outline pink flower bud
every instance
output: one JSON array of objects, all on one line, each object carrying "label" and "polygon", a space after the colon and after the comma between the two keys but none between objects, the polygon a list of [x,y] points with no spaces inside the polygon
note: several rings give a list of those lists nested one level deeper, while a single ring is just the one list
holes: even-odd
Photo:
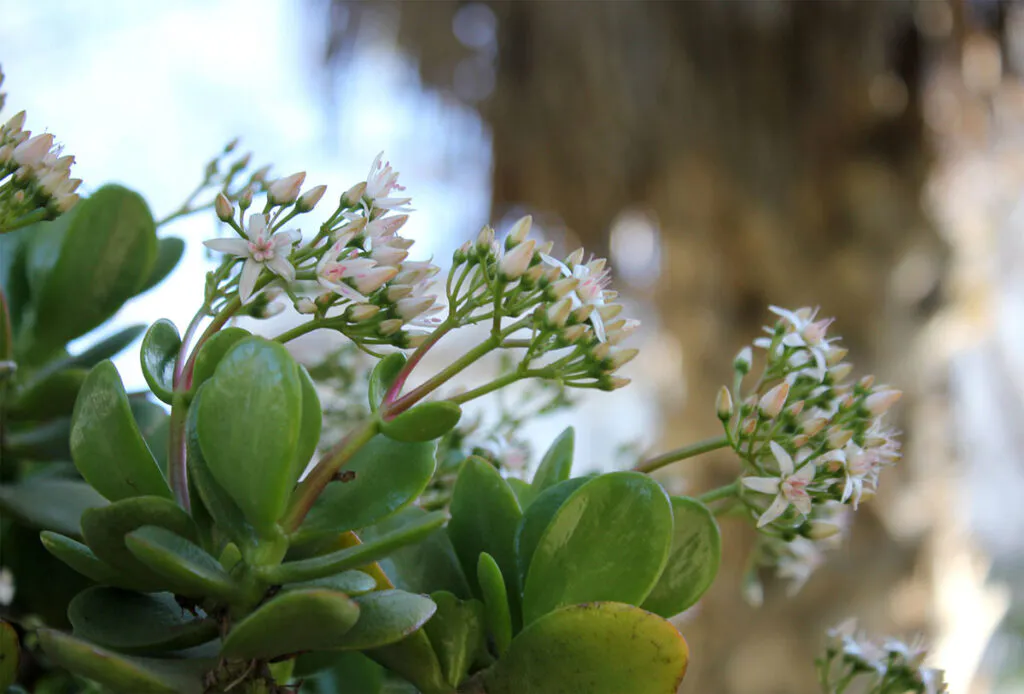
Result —
[{"label": "pink flower bud", "polygon": [[588,331],[587,327],[581,324],[577,324],[569,327],[562,331],[562,339],[569,343],[575,343],[586,335]]},{"label": "pink flower bud", "polygon": [[875,416],[883,414],[902,397],[902,391],[890,389],[874,392],[865,399],[865,405],[870,413]]},{"label": "pink flower bud", "polygon": [[26,118],[26,112],[23,110],[14,115],[12,118],[8,120],[3,129],[9,134],[13,134],[21,131],[24,126]]},{"label": "pink flower bud", "polygon": [[584,256],[584,249],[581,247],[572,252],[566,259],[566,264],[571,267],[577,265],[581,264]]},{"label": "pink flower bud", "polygon": [[606,304],[597,308],[598,313],[604,321],[610,321],[618,316],[621,312],[623,308],[621,304]]},{"label": "pink flower bud", "polygon": [[523,242],[531,229],[532,223],[532,216],[526,215],[518,220],[512,227],[507,238],[507,244],[516,245]]},{"label": "pink flower bud", "polygon": [[292,203],[297,199],[299,192],[306,176],[305,172],[299,172],[273,182],[268,189],[268,196],[272,204],[279,205],[286,205]]},{"label": "pink flower bud", "polygon": [[832,429],[828,435],[828,443],[830,448],[834,450],[842,449],[852,438],[853,434],[852,430],[842,429]]},{"label": "pink flower bud", "polygon": [[233,206],[226,196],[222,193],[219,193],[215,200],[215,205],[214,205],[216,214],[221,221],[228,222],[233,218],[234,214]]},{"label": "pink flower bud", "polygon": [[476,243],[478,250],[482,252],[487,253],[491,251],[494,240],[494,230],[489,226],[484,226],[482,230],[479,232]]},{"label": "pink flower bud", "polygon": [[366,191],[366,181],[354,185],[344,193],[342,195],[340,199],[342,206],[349,207],[354,207],[359,204]]},{"label": "pink flower bud", "polygon": [[567,298],[562,299],[548,308],[546,317],[549,323],[555,327],[564,327],[572,311],[572,302]]},{"label": "pink flower bud", "polygon": [[19,145],[14,149],[13,156],[14,161],[21,166],[29,168],[33,167],[39,164],[52,147],[54,140],[53,135],[49,134],[43,134],[32,137]]},{"label": "pink flower bud", "polygon": [[724,420],[730,419],[733,413],[733,400],[729,389],[722,385],[719,391],[716,400],[716,412],[719,419]]},{"label": "pink flower bud", "polygon": [[790,387],[788,383],[783,382],[770,390],[759,400],[759,410],[768,418],[775,418],[780,414],[784,406],[789,393]]},{"label": "pink flower bud", "polygon": [[296,311],[301,314],[312,314],[316,312],[316,304],[311,300],[307,298],[301,298],[296,302],[295,307]]},{"label": "pink flower bud", "polygon": [[510,280],[517,279],[525,273],[533,259],[533,255],[535,246],[535,241],[531,239],[515,246],[512,250],[505,253],[499,264],[499,271],[506,278]]},{"label": "pink flower bud", "polygon": [[400,330],[404,322],[399,319],[387,319],[389,320],[382,321],[378,328],[379,333],[383,336],[391,335]]},{"label": "pink flower bud", "polygon": [[386,267],[376,267],[367,271],[361,276],[353,278],[356,290],[364,294],[368,294],[378,289],[398,274],[397,268],[384,266]]},{"label": "pink flower bud", "polygon": [[421,297],[410,297],[399,300],[396,304],[396,311],[401,318],[406,321],[411,320],[433,306],[437,297],[432,295]]},{"label": "pink flower bud", "polygon": [[308,212],[315,208],[327,189],[327,185],[319,185],[302,194],[297,201],[296,208],[299,212]]},{"label": "pink flower bud", "polygon": [[744,348],[735,356],[733,363],[734,370],[744,375],[748,373],[750,370],[752,362],[752,351],[749,346]]},{"label": "pink flower bud", "polygon": [[[564,278],[553,283],[548,290],[553,299],[561,299],[576,289],[580,280],[573,278]],[[537,269],[543,272],[543,268],[537,265]]]},{"label": "pink flower bud", "polygon": [[378,306],[370,304],[356,304],[348,308],[347,314],[350,320],[354,322],[361,322],[370,319],[379,313],[380,309]]}]

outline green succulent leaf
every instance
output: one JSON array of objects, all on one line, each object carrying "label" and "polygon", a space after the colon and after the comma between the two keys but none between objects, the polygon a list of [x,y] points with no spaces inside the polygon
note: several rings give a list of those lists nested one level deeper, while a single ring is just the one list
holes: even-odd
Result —
[{"label": "green succulent leaf", "polygon": [[147,588],[147,584],[134,582],[115,568],[99,559],[89,547],[68,537],[49,531],[45,531],[40,534],[40,539],[46,550],[76,571],[97,583],[128,589]]},{"label": "green succulent leaf", "polygon": [[68,442],[72,427],[72,421],[67,416],[38,424],[29,424],[22,426],[12,426],[5,437],[5,452],[16,458],[40,461],[62,461],[72,457]]},{"label": "green succulent leaf", "polygon": [[384,669],[361,653],[353,651],[319,651],[300,655],[294,662],[293,677],[302,679],[301,694],[381,694],[385,676]]},{"label": "green succulent leaf", "polygon": [[480,554],[477,573],[477,577],[483,596],[487,626],[498,652],[499,656],[505,653],[508,649],[512,639],[512,625],[508,597],[503,576],[495,560],[485,552]]},{"label": "green succulent leaf", "polygon": [[471,586],[476,597],[483,597],[479,583],[475,580],[480,553],[486,552],[494,558],[504,577],[513,620],[513,628],[517,627],[520,607],[514,537],[522,515],[518,501],[508,484],[492,464],[477,456],[470,456],[462,465],[453,490],[450,508],[452,517],[448,527],[448,533],[466,576],[472,577]]},{"label": "green succulent leaf", "polygon": [[50,347],[61,345],[97,327],[115,313],[122,304],[141,290],[150,276],[157,256],[157,241],[154,221],[146,203],[138,194],[119,186],[107,185],[77,205],[59,241],[59,255],[36,292],[37,320],[34,329],[38,343]]},{"label": "green succulent leaf", "polygon": [[487,694],[633,694],[675,694],[689,664],[687,643],[672,624],[648,612],[626,604],[601,602],[563,607],[542,617],[525,628],[514,640],[509,651],[484,677]]},{"label": "green succulent leaf", "polygon": [[241,340],[251,336],[250,332],[242,328],[236,327],[229,327],[216,332],[203,343],[196,356],[193,368],[192,388],[196,389],[213,375],[219,363],[230,349]]},{"label": "green succulent leaf", "polygon": [[144,496],[121,500],[101,508],[89,509],[82,514],[82,531],[87,544],[99,559],[122,572],[135,584],[144,587],[143,592],[162,590],[168,585],[168,580],[138,560],[125,544],[126,536],[142,526],[157,526],[194,541],[197,535],[196,528],[189,514],[172,501],[161,497]]},{"label": "green succulent leaf", "polygon": [[378,362],[370,374],[368,395],[370,408],[373,412],[377,412],[382,401],[387,392],[407,362],[406,356],[400,352],[395,352],[386,356]]},{"label": "green succulent leaf", "polygon": [[261,535],[273,535],[278,519],[283,515],[297,476],[294,463],[302,424],[302,383],[297,364],[282,344],[250,336],[238,342],[224,356],[211,379],[203,386],[203,398],[197,404],[197,432],[204,459],[213,477],[230,496]]},{"label": "green succulent leaf", "polygon": [[364,654],[415,685],[416,690],[424,694],[453,694],[452,687],[445,681],[438,659],[424,630],[420,629],[401,640],[383,647],[368,650]]},{"label": "green succulent leaf", "polygon": [[34,614],[51,626],[60,627],[67,625],[67,606],[73,597],[92,583],[87,578],[48,552],[41,540],[39,532],[17,523],[4,523],[5,527],[0,538],[0,556],[15,578],[16,588],[12,610],[14,615]]},{"label": "green succulent leaf", "polygon": [[330,483],[314,504],[302,525],[292,537],[293,544],[300,545],[349,530],[354,530],[372,525],[402,509],[418,497],[426,487],[434,473],[435,461],[434,455],[435,445],[431,442],[408,443],[396,441],[385,436],[377,435],[358,451],[345,466],[344,471],[354,474],[354,479]]},{"label": "green succulent leaf", "polygon": [[443,512],[433,512],[374,539],[356,546],[323,555],[296,561],[286,562],[278,566],[265,568],[264,578],[274,584],[291,583],[317,579],[362,566],[386,556],[400,547],[418,542],[444,524],[447,518]]},{"label": "green succulent leaf", "polygon": [[535,497],[534,501],[525,511],[516,531],[514,543],[517,560],[518,574],[521,586],[525,586],[530,564],[537,545],[555,514],[566,500],[590,478],[581,477],[563,481],[549,487]]},{"label": "green succulent leaf", "polygon": [[302,416],[297,446],[293,466],[293,475],[296,480],[301,476],[315,454],[320,437],[323,421],[322,407],[313,381],[305,367],[297,365],[300,379],[302,400]]},{"label": "green succulent leaf", "polygon": [[274,657],[311,650],[325,650],[339,647],[360,616],[360,607],[345,594],[325,589],[311,589],[280,593],[234,626],[223,641],[222,653],[225,657],[253,659]]},{"label": "green succulent leaf", "polygon": [[58,417],[68,417],[73,413],[74,404],[80,389],[88,373],[85,369],[73,368],[59,371],[42,380],[30,382],[28,386],[17,393],[17,397],[11,403],[7,413],[12,421],[21,420],[40,420]]},{"label": "green succulent leaf", "polygon": [[358,596],[373,591],[376,587],[376,582],[373,577],[361,571],[349,570],[334,575],[315,580],[286,584],[281,587],[281,591],[315,589],[326,589],[344,593],[350,596]]},{"label": "green succulent leaf", "polygon": [[197,431],[197,415],[205,388],[201,388],[197,393],[188,412],[186,428],[187,463],[190,485],[198,491],[199,498],[192,500],[194,515],[201,513],[200,507],[212,518],[216,526],[235,542],[243,546],[253,546],[256,542],[256,532],[246,519],[241,509],[212,475],[205,460],[199,443]]},{"label": "green succulent leaf", "polygon": [[[401,547],[379,561],[381,567],[397,588],[410,592],[428,594],[437,591],[448,591],[461,598],[469,598],[471,592],[447,532],[439,527],[417,543]],[[363,539],[369,542],[408,523],[423,518],[428,512],[416,506],[410,506],[362,532]]]},{"label": "green succulent leaf", "polygon": [[16,631],[10,623],[0,620],[0,691],[4,691],[16,682],[20,660],[20,646]]},{"label": "green succulent leaf", "polygon": [[435,603],[427,597],[398,590],[373,591],[353,599],[359,607],[359,617],[355,625],[340,639],[340,643],[334,647],[346,650],[365,650],[387,645],[399,641],[418,629],[431,618],[436,609]]},{"label": "green succulent leaf", "polygon": [[159,399],[168,404],[172,403],[174,387],[174,368],[181,346],[181,339],[178,331],[172,322],[166,319],[161,319],[154,323],[145,334],[141,346],[140,357],[143,374],[153,394]]},{"label": "green succulent leaf", "polygon": [[532,486],[527,482],[521,479],[515,478],[506,478],[506,481],[516,497],[523,512],[525,512],[533,500],[535,495]]},{"label": "green succulent leaf", "polygon": [[382,421],[381,432],[392,439],[405,442],[419,442],[435,440],[455,427],[461,417],[461,408],[457,404],[446,401],[438,401],[419,404],[390,420]]},{"label": "green succulent leaf", "polygon": [[639,605],[653,588],[667,561],[672,538],[673,522],[671,502],[661,486],[640,472],[613,472],[590,480],[573,493],[559,508],[543,533],[533,554],[523,592],[524,623],[529,624],[545,614],[562,606],[593,601],[613,601]]},{"label": "green succulent leaf", "polygon": [[162,527],[144,526],[125,536],[125,546],[137,560],[163,578],[167,587],[177,594],[198,599],[210,596],[229,602],[240,590],[218,561],[197,545]]},{"label": "green succulent leaf", "polygon": [[97,586],[83,591],[70,604],[68,614],[76,636],[102,646],[124,652],[135,653],[158,650],[176,650],[189,648],[212,640],[218,635],[218,626],[215,620],[189,613],[180,606],[171,593],[144,594],[115,588]]},{"label": "green succulent leaf", "polygon": [[436,655],[446,682],[456,688],[464,679],[479,652],[486,648],[484,625],[484,606],[480,601],[474,600],[462,601],[448,591],[438,591],[431,594],[431,598],[437,607],[435,614],[423,627]]},{"label": "green succulent leaf", "polygon": [[104,496],[112,501],[141,496],[158,496],[170,498],[171,492],[138,427],[120,377],[112,362],[105,360],[92,369],[81,389],[71,421],[70,444],[71,454],[76,466],[86,481]]},{"label": "green succulent leaf", "polygon": [[182,239],[175,237],[165,237],[158,240],[156,257],[151,272],[138,293],[143,293],[153,288],[162,282],[174,270],[184,253],[185,249],[185,243]]},{"label": "green succulent leaf", "polygon": [[216,665],[216,661],[189,659],[176,660],[144,658],[122,655],[52,629],[43,629],[37,631],[42,648],[57,666],[99,683],[116,693],[125,694],[200,694],[204,691],[203,674]]},{"label": "green succulent leaf", "polygon": [[42,530],[50,530],[73,537],[81,537],[80,519],[83,512],[88,509],[106,506],[108,502],[86,483],[77,480],[56,478],[33,477],[12,485],[0,485],[0,510],[28,526]]},{"label": "green succulent leaf", "polygon": [[672,497],[674,528],[669,559],[657,583],[642,605],[644,609],[667,618],[679,614],[694,604],[712,584],[719,568],[721,553],[721,540],[719,527],[712,513],[697,500],[683,497]]},{"label": "green succulent leaf", "polygon": [[573,460],[574,442],[574,431],[573,427],[568,427],[557,437],[545,454],[533,479],[532,486],[535,495],[554,485],[569,479]]}]

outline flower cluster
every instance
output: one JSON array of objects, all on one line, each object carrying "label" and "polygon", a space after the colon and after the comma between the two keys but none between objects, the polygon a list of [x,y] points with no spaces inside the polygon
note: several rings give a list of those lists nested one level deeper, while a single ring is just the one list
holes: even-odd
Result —
[{"label": "flower cluster", "polygon": [[825,656],[818,661],[821,684],[825,694],[834,694],[844,691],[851,682],[858,681],[866,694],[883,694],[887,692],[913,692],[917,694],[940,694],[947,691],[941,670],[922,666],[927,652],[919,640],[909,644],[893,639],[888,639],[880,643],[868,639],[856,630],[856,621],[849,620],[829,631]]},{"label": "flower cluster", "polygon": [[[11,230],[32,222],[53,219],[72,208],[79,199],[76,191],[82,180],[70,178],[70,168],[75,161],[72,155],[62,155],[62,147],[55,146],[53,134],[34,134],[24,128],[27,113],[21,111],[0,126],[0,232]],[[0,85],[4,77],[0,72]]]},{"label": "flower cluster", "polygon": [[241,302],[248,303],[257,291],[274,282],[287,294],[298,312],[315,316],[326,327],[336,328],[360,344],[390,344],[402,347],[414,346],[421,337],[410,333],[407,328],[429,327],[437,310],[436,296],[427,293],[433,277],[439,270],[429,261],[408,261],[412,241],[398,235],[409,215],[388,213],[407,210],[408,197],[393,197],[392,192],[404,190],[398,183],[398,174],[377,155],[365,180],[345,192],[333,212],[311,241],[303,246],[301,231],[284,227],[297,215],[313,211],[327,189],[320,185],[301,194],[305,173],[299,173],[276,180],[267,186],[267,202],[262,212],[245,214],[253,199],[251,190],[239,199],[240,212],[226,196],[217,197],[216,214],[236,231],[238,238],[205,241],[207,247],[234,257],[229,264],[242,260],[236,284]]},{"label": "flower cluster", "polygon": [[562,261],[551,255],[551,241],[538,246],[534,239],[527,238],[532,226],[532,217],[526,216],[516,222],[503,243],[497,242],[492,228],[484,227],[475,242],[465,244],[456,251],[446,290],[452,313],[471,323],[495,318],[495,329],[501,317],[518,318],[512,327],[531,330],[531,338],[518,345],[526,348],[523,365],[549,352],[565,349],[569,352],[543,368],[567,386],[612,390],[627,385],[630,380],[614,375],[617,370],[636,356],[638,350],[617,346],[639,327],[639,321],[619,317],[623,305],[614,302],[618,293],[609,289],[610,273],[604,258],[592,258],[584,263],[584,249],[577,249]]},{"label": "flower cluster", "polygon": [[[847,351],[826,334],[832,319],[816,319],[816,311],[806,308],[793,311],[770,307],[781,319],[753,344],[766,351],[765,369],[737,412],[732,410],[733,393],[723,388],[719,398],[718,410],[731,444],[747,464],[748,472],[741,480],[744,488],[758,494],[751,500],[747,494],[742,498],[758,515],[758,528],[772,526],[784,536],[820,534],[826,531],[810,523],[811,508],[834,501],[854,506],[875,494],[880,470],[900,459],[900,448],[895,432],[885,427],[882,416],[900,398],[900,391],[874,384],[873,376],[850,381],[851,365],[843,361]],[[750,368],[752,354],[748,347],[736,358],[736,392]]]}]

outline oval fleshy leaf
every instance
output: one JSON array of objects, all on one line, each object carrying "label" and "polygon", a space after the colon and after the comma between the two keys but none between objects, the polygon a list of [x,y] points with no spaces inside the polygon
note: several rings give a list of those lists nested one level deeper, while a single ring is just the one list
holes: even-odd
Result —
[{"label": "oval fleshy leaf", "polygon": [[484,677],[487,694],[643,694],[675,694],[686,672],[689,656],[687,643],[670,622],[638,608],[620,603],[593,603],[561,608],[542,617],[528,626],[515,638],[509,651]]},{"label": "oval fleshy leaf", "polygon": [[16,631],[9,623],[0,620],[0,691],[5,691],[16,681],[20,660],[20,646]]},{"label": "oval fleshy leaf", "polygon": [[109,503],[86,483],[72,479],[33,477],[12,485],[0,485],[0,510],[26,525],[42,530],[51,530],[72,537],[81,537],[80,515],[87,509],[104,507]]},{"label": "oval fleshy leaf", "polygon": [[76,206],[72,219],[60,241],[59,255],[36,295],[37,315],[46,319],[37,321],[34,330],[40,343],[47,346],[61,345],[95,328],[105,321],[142,288],[150,275],[157,255],[157,241],[154,221],[144,200],[138,194],[120,186],[106,185]]},{"label": "oval fleshy leaf", "polygon": [[283,514],[296,479],[294,460],[302,422],[302,385],[297,364],[282,344],[251,336],[240,341],[226,353],[212,377],[203,387],[203,396],[197,407],[197,429],[200,446],[209,471],[240,508],[249,522],[263,535],[273,534],[277,521]]},{"label": "oval fleshy leaf", "polygon": [[81,389],[72,418],[70,437],[70,449],[75,465],[86,481],[104,496],[112,501],[142,496],[171,497],[171,492],[137,425],[120,377],[112,362],[105,360],[92,369]]},{"label": "oval fleshy leaf", "polygon": [[[410,592],[431,594],[437,591],[448,591],[460,598],[468,598],[472,594],[447,532],[442,528],[438,528],[420,541],[400,548],[380,560],[380,566],[396,587]],[[416,506],[410,506],[381,522],[363,531],[362,536],[365,541],[369,542],[386,533],[397,529],[408,523],[422,518],[428,512]]]},{"label": "oval fleshy leaf", "polygon": [[569,479],[573,460],[574,442],[574,431],[573,427],[567,427],[554,441],[545,454],[532,481],[532,487],[535,495],[556,484]]},{"label": "oval fleshy leaf", "polygon": [[452,694],[452,691],[445,681],[438,659],[424,630],[420,629],[401,640],[385,646],[365,651],[365,655],[416,686],[415,690],[426,694]]},{"label": "oval fleshy leaf", "polygon": [[185,243],[182,239],[174,237],[159,238],[158,242],[156,258],[149,276],[138,293],[143,293],[154,287],[164,280],[175,268],[183,255],[185,250]]},{"label": "oval fleshy leaf", "polygon": [[521,509],[525,512],[533,500],[535,495],[532,486],[527,482],[521,479],[509,477],[505,480],[515,495],[519,503]]},{"label": "oval fleshy leaf", "polygon": [[[385,669],[361,653],[352,651],[321,651],[301,654],[294,661],[293,678],[301,679],[303,683],[300,691],[304,694],[381,694],[385,676]],[[399,692],[390,692],[387,694],[399,694]]]},{"label": "oval fleshy leaf", "polygon": [[231,600],[239,592],[234,582],[217,560],[195,544],[164,528],[152,526],[144,526],[129,533],[125,538],[125,546],[137,560],[163,578],[167,587],[177,594],[198,599],[212,597],[227,601]]},{"label": "oval fleshy leaf", "polygon": [[683,497],[672,497],[674,524],[673,538],[668,561],[657,583],[642,605],[643,608],[667,618],[679,614],[694,604],[713,582],[719,566],[721,553],[721,540],[719,527],[712,513],[697,500]]},{"label": "oval fleshy leaf", "polygon": [[171,593],[144,594],[107,587],[93,587],[82,592],[70,603],[68,614],[76,637],[88,640],[101,646],[125,652],[143,652],[149,650],[178,650],[192,647],[211,640],[219,634],[217,622],[202,615],[194,615],[181,608]]},{"label": "oval fleshy leaf", "polygon": [[144,592],[162,590],[167,584],[167,580],[140,562],[125,545],[125,536],[143,526],[152,525],[164,528],[192,540],[196,540],[196,528],[190,516],[172,501],[163,498],[147,496],[121,500],[102,508],[90,509],[83,513],[81,524],[85,541],[100,560],[125,573],[132,582],[145,587]]},{"label": "oval fleshy leaf", "polygon": [[385,395],[406,363],[406,356],[400,352],[394,352],[381,359],[375,366],[370,375],[368,395],[370,408],[373,412],[377,412]]},{"label": "oval fleshy leaf", "polygon": [[72,414],[76,398],[88,374],[86,369],[72,368],[59,371],[42,380],[35,381],[28,387],[18,392],[17,398],[11,403],[8,413],[11,420],[39,420],[57,417],[67,417]]},{"label": "oval fleshy leaf", "polygon": [[46,550],[76,571],[97,583],[128,589],[145,588],[146,584],[136,584],[122,572],[105,563],[96,556],[89,547],[72,539],[59,534],[44,530],[40,535],[40,539]]},{"label": "oval fleshy leaf", "polygon": [[533,554],[523,592],[524,624],[528,624],[549,612],[565,605],[604,600],[635,604],[641,604],[655,585],[667,560],[672,538],[673,520],[669,497],[658,483],[639,472],[613,472],[590,480],[571,495],[557,511],[541,537]]},{"label": "oval fleshy leaf", "polygon": [[213,376],[217,366],[229,350],[241,340],[251,336],[250,332],[242,328],[236,327],[228,327],[217,332],[205,341],[200,348],[195,360],[193,368],[192,388],[196,389],[206,381]]},{"label": "oval fleshy leaf", "polygon": [[399,590],[385,590],[369,593],[353,599],[359,607],[359,618],[353,627],[340,638],[340,644],[334,647],[346,650],[364,650],[381,647],[401,640],[418,629],[432,617],[437,607],[429,598]]},{"label": "oval fleshy leaf", "polygon": [[361,571],[353,570],[347,570],[334,575],[309,581],[281,585],[281,591],[313,589],[315,588],[331,590],[344,593],[350,596],[358,596],[373,591],[377,585],[373,577]]},{"label": "oval fleshy leaf", "polygon": [[562,505],[575,491],[589,480],[586,476],[563,481],[551,486],[536,496],[530,507],[525,510],[515,535],[515,547],[520,585],[525,586],[526,578],[536,547],[555,514]]},{"label": "oval fleshy leaf", "polygon": [[446,401],[420,403],[390,420],[381,422],[381,432],[392,439],[405,442],[419,442],[435,440],[456,426],[461,416],[461,408],[457,404]]},{"label": "oval fleshy leaf", "polygon": [[519,592],[514,544],[514,536],[522,514],[517,499],[509,486],[494,466],[480,457],[471,456],[463,463],[453,489],[450,510],[452,517],[448,527],[448,533],[466,576],[471,578],[471,586],[476,596],[482,597],[479,584],[475,579],[480,554],[485,551],[494,558],[504,577],[511,610],[514,629],[517,625],[519,614]]},{"label": "oval fleshy leaf", "polygon": [[187,659],[177,660],[142,658],[123,655],[51,629],[44,628],[37,631],[42,648],[57,666],[97,682],[116,692],[131,692],[141,694],[200,694],[204,691],[203,674],[216,665],[216,661]]},{"label": "oval fleshy leaf", "polygon": [[478,565],[477,576],[483,597],[487,627],[494,641],[499,657],[507,651],[512,639],[512,626],[509,608],[509,603],[504,579],[496,562],[490,555],[485,552],[480,554]]},{"label": "oval fleshy leaf", "polygon": [[320,589],[280,593],[234,626],[224,639],[222,652],[225,657],[250,659],[274,657],[311,650],[323,650],[337,648],[360,617],[360,609],[355,602],[343,593]]},{"label": "oval fleshy leaf", "polygon": [[445,679],[449,685],[456,687],[462,682],[478,653],[486,648],[484,624],[484,605],[476,600],[461,601],[450,592],[438,591],[430,595],[437,608],[435,614],[423,627],[435,652]]},{"label": "oval fleshy leaf", "polygon": [[435,446],[432,442],[406,443],[393,440],[385,436],[377,435],[358,451],[344,467],[344,471],[355,475],[351,480],[331,482],[322,493],[313,506],[302,525],[292,537],[293,544],[298,545],[342,532],[367,527],[391,515],[415,500],[425,489],[434,472],[435,463],[434,454]]},{"label": "oval fleshy leaf", "polygon": [[156,397],[166,403],[171,404],[174,390],[173,376],[175,363],[181,347],[181,339],[177,329],[172,322],[166,319],[160,319],[148,329],[143,339],[140,352],[142,372],[151,390]]},{"label": "oval fleshy leaf", "polygon": [[386,556],[398,548],[418,542],[444,524],[447,516],[441,512],[433,512],[373,539],[355,546],[308,559],[286,562],[275,567],[267,567],[264,577],[271,583],[280,584],[312,580],[325,577],[343,571],[360,567]]}]

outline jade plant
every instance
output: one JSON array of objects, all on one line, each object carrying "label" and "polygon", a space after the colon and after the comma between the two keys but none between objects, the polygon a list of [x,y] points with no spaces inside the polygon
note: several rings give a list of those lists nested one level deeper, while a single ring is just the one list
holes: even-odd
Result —
[{"label": "jade plant", "polygon": [[[3,354],[8,381],[1,407],[10,421],[9,448],[19,432],[58,421],[64,426],[41,461],[72,460],[62,473],[13,476],[0,487],[2,509],[39,533],[44,550],[82,577],[63,618],[11,616],[18,629],[0,622],[0,686],[27,680],[17,661],[31,638],[49,667],[73,674],[81,692],[420,692],[424,694],[672,694],[690,660],[687,642],[670,619],[696,604],[716,578],[721,550],[718,516],[747,518],[760,537],[752,565],[805,581],[825,545],[841,535],[843,514],[872,496],[881,470],[899,460],[899,442],[881,420],[900,393],[866,378],[852,382],[844,351],[814,311],[773,309],[778,319],[754,345],[764,351],[757,370],[749,347],[736,358],[732,383],[717,398],[723,436],[640,461],[631,470],[580,475],[572,428],[557,437],[528,476],[505,445],[481,445],[463,419],[463,406],[524,380],[557,384],[549,407],[564,404],[564,389],[614,390],[630,383],[616,372],[638,353],[623,344],[640,324],[622,316],[606,263],[579,250],[562,257],[530,237],[531,219],[521,218],[500,240],[489,226],[455,252],[446,276],[432,262],[410,259],[412,241],[400,235],[410,204],[391,165],[378,156],[365,179],[343,192],[318,223],[303,223],[327,197],[324,185],[303,191],[304,172],[267,181],[265,170],[234,186],[247,158],[218,179],[213,165],[199,190],[220,189],[207,205],[189,201],[167,220],[211,207],[226,234],[204,243],[220,260],[207,275],[203,302],[185,327],[159,319],[145,330],[139,357],[150,394],[128,394],[108,349],[69,357],[63,343],[98,325],[126,300],[160,278],[156,225],[140,197],[121,188],[102,188],[69,211],[45,205],[14,212],[0,187],[0,220],[21,238],[29,290],[16,305],[5,279]],[[313,331],[337,332],[370,359],[365,402],[324,430],[323,382],[291,355],[288,342]],[[676,461],[728,447],[741,465],[735,482],[693,497],[671,496],[652,473]],[[46,154],[27,163],[19,115],[0,134],[20,141],[0,155],[8,187],[45,177]],[[914,655],[871,691],[941,692],[941,678]],[[427,375],[422,361],[448,333],[477,325],[478,344]],[[468,389],[451,389],[450,380],[494,351],[506,356],[499,376]],[[240,315],[267,317],[291,306],[299,320],[288,330],[253,333],[232,323]],[[823,692],[843,692],[850,681],[837,663],[845,657],[833,645],[819,667]],[[51,394],[31,399],[34,387],[60,375]],[[26,398],[43,408],[19,420]],[[114,285],[119,301],[92,298]],[[16,573],[13,592],[33,589]]]}]

